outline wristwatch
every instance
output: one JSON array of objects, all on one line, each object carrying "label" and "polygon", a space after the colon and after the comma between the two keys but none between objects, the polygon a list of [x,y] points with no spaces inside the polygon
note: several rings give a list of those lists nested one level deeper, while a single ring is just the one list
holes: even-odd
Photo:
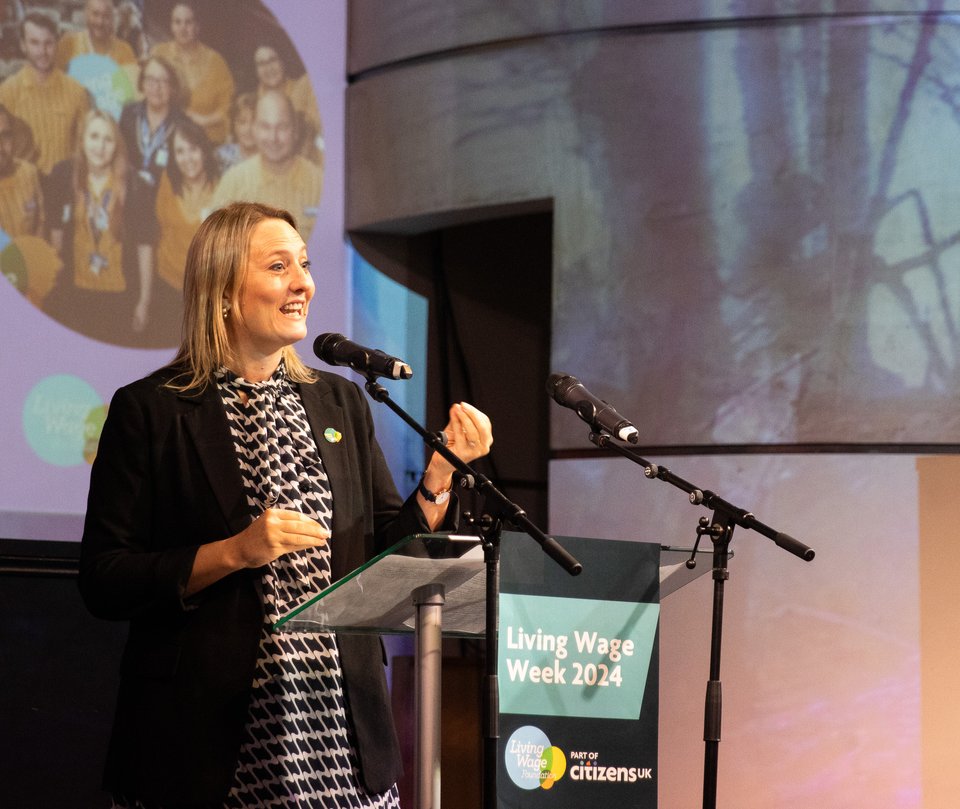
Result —
[{"label": "wristwatch", "polygon": [[452,492],[452,488],[445,489],[435,493],[426,488],[423,475],[418,484],[418,492],[429,502],[441,505],[447,502]]}]

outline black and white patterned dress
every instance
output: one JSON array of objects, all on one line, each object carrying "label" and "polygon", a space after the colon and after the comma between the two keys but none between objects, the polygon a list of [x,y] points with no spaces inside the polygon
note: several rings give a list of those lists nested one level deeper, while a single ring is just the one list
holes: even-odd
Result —
[{"label": "black and white patterned dress", "polygon": [[[396,786],[381,795],[367,794],[360,781],[353,734],[347,715],[336,638],[333,633],[275,633],[271,624],[331,583],[329,545],[282,556],[267,567],[262,578],[265,615],[247,725],[233,785],[225,807],[318,807],[328,808],[400,807]],[[298,392],[285,378],[283,363],[271,379],[253,384],[226,372],[218,375],[218,387],[225,407],[241,470],[247,499],[256,513],[273,506],[300,512],[330,530],[333,504],[329,483]]]}]

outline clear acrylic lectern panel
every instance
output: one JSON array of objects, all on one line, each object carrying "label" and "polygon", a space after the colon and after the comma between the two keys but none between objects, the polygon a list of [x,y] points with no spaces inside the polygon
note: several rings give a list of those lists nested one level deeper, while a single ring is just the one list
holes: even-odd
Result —
[{"label": "clear acrylic lectern panel", "polygon": [[419,588],[430,585],[443,585],[445,600],[443,606],[443,634],[476,637],[484,634],[485,586],[485,564],[479,537],[445,534],[415,534],[405,538],[319,593],[307,603],[285,615],[275,626],[291,631],[315,631],[322,629],[393,634],[410,633],[415,629],[416,613],[411,594]]},{"label": "clear acrylic lectern panel", "polygon": [[[485,566],[478,537],[447,534],[416,534],[408,536],[319,593],[305,604],[284,616],[275,626],[290,631],[314,631],[328,629],[386,634],[408,634],[414,632],[416,616],[411,594],[420,586],[435,583],[444,584],[443,633],[450,636],[480,637],[484,632]],[[711,569],[712,549],[698,550],[696,568],[690,569],[685,565],[691,556],[691,549],[661,546],[660,567],[660,596],[661,600]]]}]

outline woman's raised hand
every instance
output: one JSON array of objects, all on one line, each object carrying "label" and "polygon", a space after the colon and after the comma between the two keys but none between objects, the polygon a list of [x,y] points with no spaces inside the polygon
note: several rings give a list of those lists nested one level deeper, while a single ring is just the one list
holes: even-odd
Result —
[{"label": "woman's raised hand", "polygon": [[[470,404],[463,402],[450,406],[448,423],[444,429],[447,448],[463,461],[469,463],[488,454],[493,442],[492,427],[489,416]],[[439,453],[434,453],[425,474],[425,480],[429,488],[437,488],[452,477],[454,469]]]},{"label": "woman's raised hand", "polygon": [[468,463],[488,454],[493,443],[492,426],[489,417],[471,404],[465,402],[451,405],[448,424],[443,430],[447,435],[447,447],[464,462]]}]

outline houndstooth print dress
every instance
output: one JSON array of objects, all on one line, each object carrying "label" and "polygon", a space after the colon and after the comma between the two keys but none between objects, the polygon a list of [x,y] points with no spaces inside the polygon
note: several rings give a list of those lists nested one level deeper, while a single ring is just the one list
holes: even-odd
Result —
[{"label": "houndstooth print dress", "polygon": [[[272,623],[331,583],[329,545],[282,556],[269,565],[262,576],[265,616],[247,726],[233,786],[225,805],[229,809],[240,807],[316,807],[331,808],[400,807],[396,786],[384,794],[371,795],[361,786],[352,730],[347,717],[336,639],[333,633],[273,633]],[[330,530],[333,504],[329,484],[299,394],[286,379],[282,363],[270,380],[252,384],[226,371],[218,376],[218,386],[229,421],[249,503],[257,512],[271,506],[302,512]]]}]

